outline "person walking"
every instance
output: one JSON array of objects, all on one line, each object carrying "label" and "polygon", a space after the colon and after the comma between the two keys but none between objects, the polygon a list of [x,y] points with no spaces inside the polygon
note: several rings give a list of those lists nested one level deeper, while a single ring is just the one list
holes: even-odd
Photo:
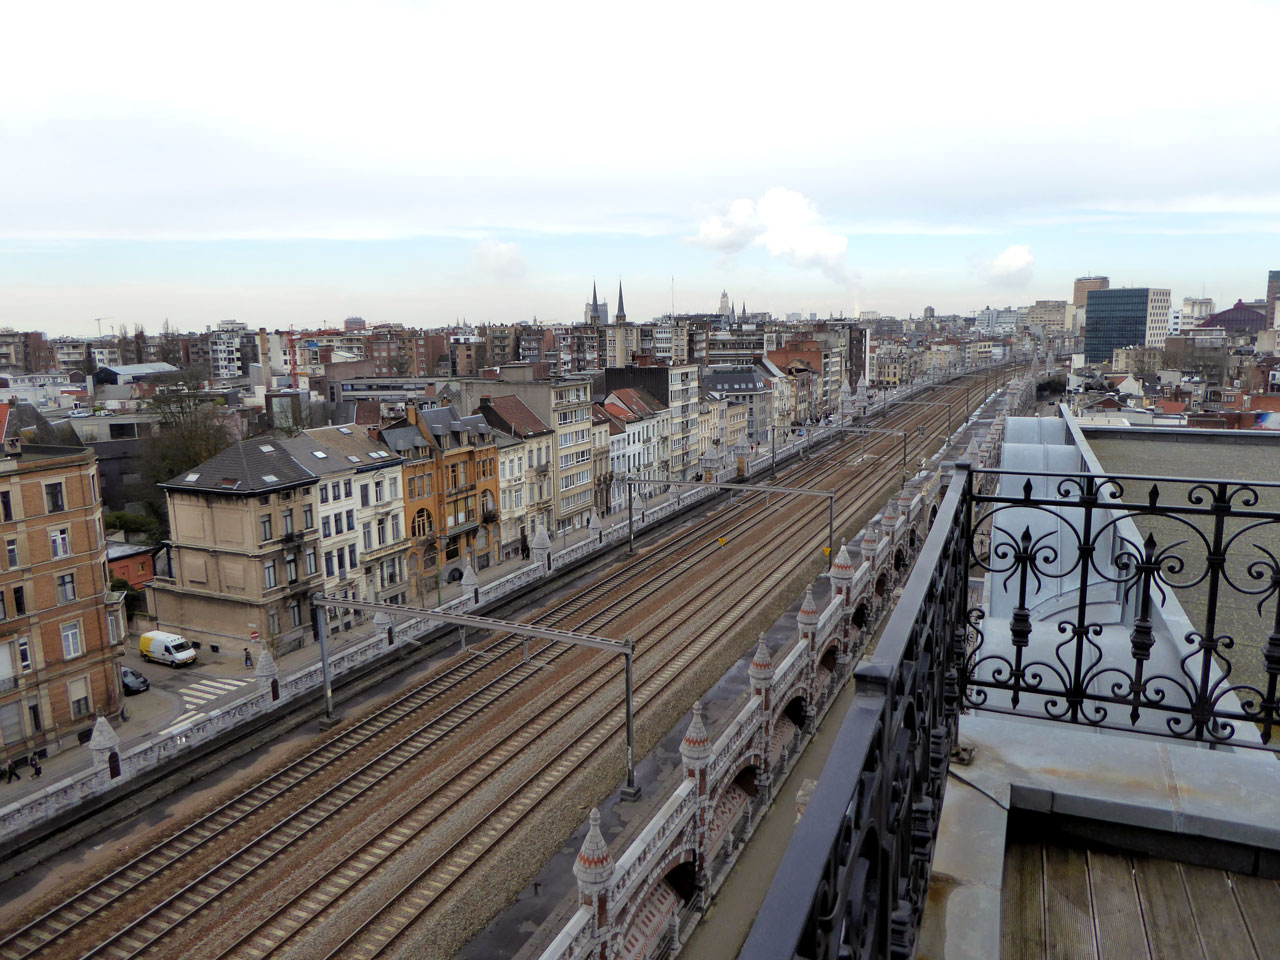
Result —
[{"label": "person walking", "polygon": [[246,646],[243,650],[244,656],[244,662],[246,669],[252,669],[253,665],[253,661],[249,650]]},{"label": "person walking", "polygon": [[12,758],[8,760],[7,767],[7,779],[6,784],[11,783],[15,780],[20,780],[21,778],[17,771],[17,760]]},{"label": "person walking", "polygon": [[40,759],[37,753],[34,751],[29,760],[29,764],[32,770],[32,779],[38,779],[42,773],[42,767],[40,763]]}]

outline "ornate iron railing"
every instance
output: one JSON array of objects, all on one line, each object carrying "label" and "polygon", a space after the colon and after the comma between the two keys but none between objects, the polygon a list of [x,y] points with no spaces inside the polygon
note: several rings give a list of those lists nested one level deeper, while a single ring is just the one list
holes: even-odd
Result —
[{"label": "ornate iron railing", "polygon": [[[1280,484],[1120,475],[1056,474],[981,469],[965,475],[967,520],[979,533],[969,559],[987,575],[994,609],[1003,598],[1003,611],[971,609],[965,655],[958,672],[962,705],[1203,741],[1277,750],[1272,737],[1280,717]],[[999,629],[988,629],[994,614],[1001,614]]]}]

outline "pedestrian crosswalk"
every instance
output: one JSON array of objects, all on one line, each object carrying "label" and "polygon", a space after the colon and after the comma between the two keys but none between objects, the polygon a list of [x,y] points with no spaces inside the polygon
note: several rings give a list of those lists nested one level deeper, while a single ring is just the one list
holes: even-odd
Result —
[{"label": "pedestrian crosswalk", "polygon": [[201,707],[208,702],[232,692],[254,681],[225,678],[203,679],[180,689],[179,693],[182,698],[185,712],[174,721],[174,725],[183,723],[201,715],[202,711]]}]

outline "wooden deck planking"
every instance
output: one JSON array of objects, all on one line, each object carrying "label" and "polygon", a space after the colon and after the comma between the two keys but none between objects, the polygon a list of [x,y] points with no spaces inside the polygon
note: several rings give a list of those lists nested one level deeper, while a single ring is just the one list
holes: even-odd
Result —
[{"label": "wooden deck planking", "polygon": [[1252,876],[1234,874],[1230,876],[1235,897],[1251,934],[1254,947],[1262,957],[1272,956],[1280,946],[1280,886],[1273,880]]},{"label": "wooden deck planking", "polygon": [[1044,848],[1044,884],[1046,956],[1051,960],[1074,960],[1078,958],[1096,958],[1096,952],[1088,869],[1087,853],[1080,849],[1055,845]]},{"label": "wooden deck planking", "polygon": [[1038,842],[1012,842],[1007,848],[1001,898],[1001,957],[1010,960],[1264,960],[1280,956],[1280,882],[1156,858]]},{"label": "wooden deck planking", "polygon": [[1038,844],[1012,844],[1007,848],[1001,896],[1002,921],[1001,926],[1002,942],[1001,955],[1004,960],[1045,960],[1046,953],[1044,923],[1043,872],[1043,848]]},{"label": "wooden deck planking", "polygon": [[1150,960],[1150,956],[1141,907],[1139,902],[1132,863],[1129,857],[1112,853],[1089,851],[1088,857],[1098,960]]},{"label": "wooden deck planking", "polygon": [[1231,944],[1230,956],[1239,960],[1258,960],[1256,950],[1235,896],[1227,873],[1222,870],[1179,863],[1201,941],[1210,955],[1227,956],[1213,945]]}]

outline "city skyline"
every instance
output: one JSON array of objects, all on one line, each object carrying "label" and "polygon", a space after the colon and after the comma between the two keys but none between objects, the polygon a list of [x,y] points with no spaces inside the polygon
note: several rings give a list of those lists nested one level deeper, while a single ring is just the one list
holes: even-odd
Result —
[{"label": "city skyline", "polygon": [[[1269,161],[1280,141],[1270,117],[1275,85],[1263,58],[1234,58],[1231,72],[1197,69],[1188,51],[1154,69],[1130,48],[1177,53],[1190,35],[1209,57],[1280,26],[1276,6],[1230,0],[1206,23],[1193,7],[1085,3],[1066,21],[1003,2],[965,11],[942,5],[872,11],[814,4],[777,19],[765,11],[653,6],[641,18],[570,4],[552,17],[515,5],[477,11],[408,3],[365,4],[357,17],[342,5],[228,5],[216,20],[152,3],[109,12],[89,5],[17,11],[11,36],[60,38],[58,44],[15,44],[0,66],[6,192],[0,196],[0,324],[89,335],[94,317],[199,327],[232,318],[267,327],[332,322],[348,314],[404,324],[573,319],[592,277],[609,289],[621,275],[637,320],[669,311],[688,311],[712,310],[721,289],[761,311],[947,313],[1068,296],[1073,277],[1097,271],[1120,285],[1156,286],[1225,303],[1264,295],[1267,241],[1280,233],[1280,203]],[[1086,56],[1108,70],[1073,69]]]}]

